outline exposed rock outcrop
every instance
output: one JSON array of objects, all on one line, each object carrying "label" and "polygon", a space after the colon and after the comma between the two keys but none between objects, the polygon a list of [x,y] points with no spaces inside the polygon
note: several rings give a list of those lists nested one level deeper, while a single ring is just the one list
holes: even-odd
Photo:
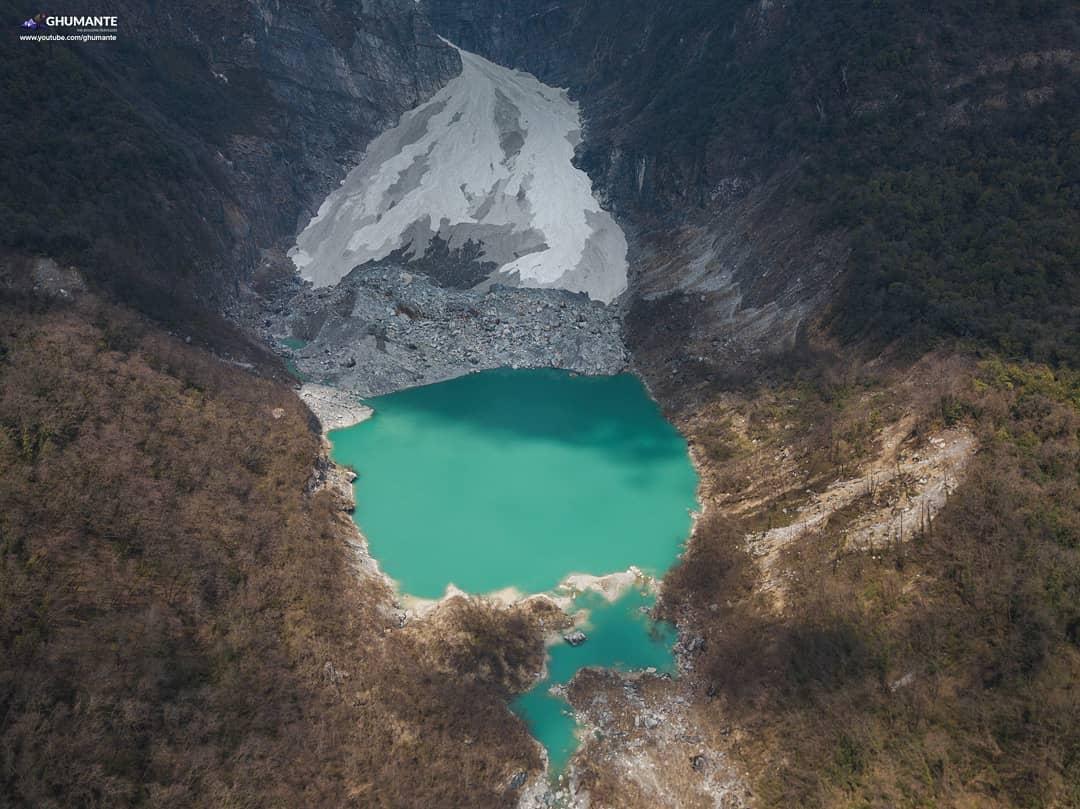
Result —
[{"label": "exposed rock outcrop", "polygon": [[[224,306],[241,282],[276,252],[284,251],[324,197],[358,161],[370,140],[395,123],[401,114],[429,97],[461,70],[457,53],[438,39],[411,0],[371,0],[362,4],[255,0],[208,4],[186,0],[162,5],[121,0],[110,8],[119,17],[124,47],[81,47],[77,54],[91,66],[95,78],[130,104],[129,111],[140,127],[151,129],[162,144],[169,175],[177,187],[161,188],[121,183],[121,193],[149,199],[147,206],[167,204],[177,209],[177,229],[194,214],[190,239],[174,244],[159,240],[160,255],[147,255],[147,263],[184,267],[183,285],[192,285],[201,299],[210,298]],[[110,235],[107,251],[112,256],[126,256],[125,244],[153,248],[148,226]]]}]

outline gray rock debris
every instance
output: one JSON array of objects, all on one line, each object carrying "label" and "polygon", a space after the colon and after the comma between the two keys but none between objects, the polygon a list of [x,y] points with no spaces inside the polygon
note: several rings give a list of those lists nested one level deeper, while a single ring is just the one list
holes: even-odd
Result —
[{"label": "gray rock debris", "polygon": [[579,646],[586,642],[587,637],[583,631],[574,631],[563,636],[565,642],[574,647]]},{"label": "gray rock debris", "polygon": [[519,771],[513,775],[509,783],[509,789],[514,790],[520,789],[525,784],[527,777],[527,773],[524,771]]},{"label": "gray rock debris", "polygon": [[291,355],[303,379],[368,397],[456,377],[477,370],[501,367],[556,367],[587,374],[613,374],[625,369],[628,358],[621,339],[618,307],[602,305],[582,294],[553,289],[532,289],[496,286],[485,289],[456,290],[437,286],[425,275],[404,270],[400,265],[383,262],[356,268],[334,287],[314,289],[297,278],[248,315],[248,323],[275,346],[287,335],[309,341]]}]

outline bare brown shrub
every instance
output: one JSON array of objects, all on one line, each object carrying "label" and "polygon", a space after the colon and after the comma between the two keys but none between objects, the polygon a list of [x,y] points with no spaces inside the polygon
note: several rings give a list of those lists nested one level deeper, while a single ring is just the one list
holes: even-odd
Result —
[{"label": "bare brown shrub", "polygon": [[[122,309],[86,298],[74,305],[13,302],[9,296],[0,302],[0,800],[3,806],[213,806],[495,807],[513,802],[507,783],[514,772],[536,770],[540,759],[522,723],[509,713],[503,697],[538,653],[527,623],[515,617],[508,626],[477,605],[462,618],[471,645],[452,666],[444,665],[437,638],[419,628],[400,630],[382,607],[390,595],[379,581],[357,579],[343,538],[350,527],[332,493],[304,493],[320,448],[309,413],[287,387],[249,374],[171,337]],[[466,676],[465,658],[491,670],[493,676]]]}]

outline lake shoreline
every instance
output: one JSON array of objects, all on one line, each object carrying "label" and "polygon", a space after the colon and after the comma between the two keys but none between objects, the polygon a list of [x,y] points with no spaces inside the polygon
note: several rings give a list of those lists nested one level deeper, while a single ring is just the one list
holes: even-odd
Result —
[{"label": "lake shoreline", "polygon": [[[563,371],[502,369],[467,374],[446,382],[407,387],[393,394],[366,401],[328,387],[305,385],[308,399],[318,394],[315,404],[335,461],[344,466],[359,466],[363,479],[358,496],[370,510],[373,501],[389,507],[389,524],[395,527],[407,518],[410,488],[423,493],[424,509],[440,510],[435,494],[459,476],[484,489],[473,477],[476,470],[461,459],[474,453],[471,443],[463,443],[452,464],[445,456],[429,463],[397,422],[402,416],[428,418],[428,406],[440,427],[431,440],[440,445],[455,440],[453,433],[464,421],[471,431],[468,442],[490,440],[493,432],[519,452],[530,448],[551,451],[547,441],[572,452],[558,469],[572,469],[583,461],[572,454],[601,435],[618,447],[614,468],[595,477],[611,477],[624,464],[647,476],[654,467],[653,453],[681,458],[689,486],[678,522],[686,521],[679,530],[645,529],[648,545],[665,548],[660,557],[646,553],[647,571],[632,563],[598,576],[584,571],[608,568],[600,560],[575,566],[547,586],[476,586],[476,580],[459,587],[450,569],[484,567],[485,553],[460,549],[439,573],[447,584],[434,593],[430,584],[417,587],[415,578],[399,577],[402,561],[394,558],[395,547],[371,549],[369,523],[362,507],[354,517],[358,532],[368,538],[367,554],[381,561],[380,573],[393,588],[402,623],[431,620],[457,598],[476,599],[508,611],[534,600],[547,600],[567,615],[571,627],[545,633],[546,658],[531,687],[514,699],[510,707],[526,720],[544,751],[546,780],[554,789],[580,742],[567,743],[580,726],[564,695],[581,667],[624,673],[678,674],[674,626],[653,624],[651,616],[663,576],[680,557],[702,508],[696,460],[681,433],[665,417],[655,398],[635,373],[589,375]],[[351,434],[349,427],[364,424],[377,410],[379,429],[393,432],[395,441],[384,447],[368,447],[342,452],[342,439]],[[558,418],[527,403],[550,398],[549,385],[580,391]],[[519,401],[484,386],[493,377],[503,380],[531,380],[541,388],[526,387]],[[379,464],[403,462],[400,484],[379,491]],[[620,536],[617,513],[584,530],[587,536]],[[620,494],[612,493],[617,512],[655,488],[638,481],[641,493],[632,488]],[[521,406],[534,423],[523,429],[507,423],[507,411]],[[644,430],[620,423],[618,411],[628,406],[635,419],[658,425]],[[466,396],[439,403],[449,385],[476,386]],[[454,470],[419,483],[415,466]],[[578,432],[559,423],[559,419],[583,418],[588,428]],[[472,411],[495,406],[491,425]],[[583,632],[585,639],[580,648],[565,639],[573,632]],[[559,531],[553,530],[537,539],[545,547]],[[574,513],[570,526],[576,528],[585,513]],[[355,405],[357,409],[338,411],[338,405]],[[370,437],[376,422],[362,428]],[[599,635],[594,635],[594,621],[600,621]],[[483,510],[499,507],[498,499]],[[633,523],[621,530],[635,530]],[[488,398],[501,402],[490,406]]]}]

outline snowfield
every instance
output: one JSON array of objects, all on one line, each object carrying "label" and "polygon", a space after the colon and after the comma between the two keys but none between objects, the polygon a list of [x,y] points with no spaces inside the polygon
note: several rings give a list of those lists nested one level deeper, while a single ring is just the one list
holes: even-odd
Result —
[{"label": "snowfield", "polygon": [[533,287],[553,287],[588,293],[591,298],[609,303],[627,287],[626,240],[620,228],[594,197],[588,176],[571,164],[580,135],[580,111],[563,90],[547,86],[528,74],[511,70],[459,49],[463,71],[428,102],[403,115],[398,125],[372,141],[361,162],[325,200],[290,253],[302,276],[317,286],[332,285],[358,265],[403,249],[410,258],[422,258],[439,238],[452,251],[461,250],[495,266],[487,281]]}]

